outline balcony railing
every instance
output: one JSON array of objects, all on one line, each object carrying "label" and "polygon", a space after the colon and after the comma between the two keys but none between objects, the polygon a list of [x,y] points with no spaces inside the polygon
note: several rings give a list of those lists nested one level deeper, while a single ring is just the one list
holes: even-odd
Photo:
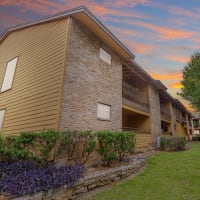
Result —
[{"label": "balcony railing", "polygon": [[163,106],[161,106],[160,109],[161,114],[161,118],[162,118],[169,121],[171,120],[171,115],[169,109]]},{"label": "balcony railing", "polygon": [[181,121],[182,125],[187,126],[187,122],[185,118],[182,118],[182,123]]},{"label": "balcony railing", "polygon": [[146,112],[149,112],[149,100],[147,95],[146,95],[137,88],[136,88],[133,86],[125,82],[123,82],[123,104],[125,101],[127,105],[128,104],[130,103],[125,100],[124,99],[124,98],[132,102],[129,106],[131,106],[138,109],[142,110]]},{"label": "balcony railing", "polygon": [[138,133],[150,133],[150,130],[146,129],[137,128],[127,127],[123,127],[122,130],[124,131],[128,131]]}]

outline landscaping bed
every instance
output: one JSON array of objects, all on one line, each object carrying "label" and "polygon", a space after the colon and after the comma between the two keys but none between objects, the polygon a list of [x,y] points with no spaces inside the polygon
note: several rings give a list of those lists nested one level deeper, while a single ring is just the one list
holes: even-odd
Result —
[{"label": "landscaping bed", "polygon": [[[145,164],[144,159],[128,158],[134,152],[135,142],[135,134],[128,132],[114,132],[104,131],[93,133],[91,131],[81,132],[71,131],[63,132],[57,132],[49,130],[38,133],[23,133],[17,136],[0,137],[0,193],[1,197],[15,198],[30,199],[59,199],[61,195],[64,199],[72,199],[81,193],[89,191],[97,187],[103,186],[124,178],[135,172]],[[86,169],[85,167],[89,157],[94,151],[98,154],[101,159],[101,165],[95,166],[91,174],[91,167]],[[59,164],[57,160],[62,158],[64,162]],[[97,143],[99,147],[95,147]]]},{"label": "landscaping bed", "polygon": [[176,199],[185,200],[198,200],[200,196],[200,172],[200,145],[199,141],[194,143],[190,143],[190,149],[186,151],[168,152],[162,151],[158,151],[155,156],[147,159],[147,164],[144,171],[135,177],[115,185],[111,188],[105,190],[88,199],[89,200],[103,200],[107,199],[112,200],[130,200],[128,199],[137,200],[153,200],[157,199],[166,200],[178,200]]}]

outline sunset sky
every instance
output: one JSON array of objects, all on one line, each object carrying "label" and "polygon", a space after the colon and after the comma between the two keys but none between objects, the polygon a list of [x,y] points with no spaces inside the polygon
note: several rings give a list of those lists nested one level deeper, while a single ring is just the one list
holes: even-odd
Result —
[{"label": "sunset sky", "polygon": [[189,60],[191,55],[199,50],[200,44],[200,0],[112,0],[57,0],[0,0],[0,35],[8,28],[28,21],[33,20],[52,14],[79,6],[84,5],[115,35],[136,55],[136,61],[148,72],[156,79],[160,79],[168,88],[168,92],[173,96],[177,98],[176,94],[179,90],[182,77],[182,69]]}]

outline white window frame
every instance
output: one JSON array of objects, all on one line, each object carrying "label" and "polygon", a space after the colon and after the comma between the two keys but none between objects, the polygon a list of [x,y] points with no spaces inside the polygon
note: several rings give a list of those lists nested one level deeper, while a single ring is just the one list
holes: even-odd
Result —
[{"label": "white window frame", "polygon": [[19,57],[17,57],[13,59],[7,63],[6,71],[5,74],[3,82],[1,89],[1,92],[4,92],[12,88],[12,86],[13,82],[16,69],[18,58]]},{"label": "white window frame", "polygon": [[112,57],[111,54],[110,54],[106,51],[104,49],[100,48],[99,56],[101,60],[102,60],[108,64],[111,65],[112,61]]},{"label": "white window frame", "polygon": [[2,129],[3,123],[5,115],[5,110],[0,110],[0,132]]},{"label": "white window frame", "polygon": [[111,106],[106,104],[101,103],[97,103],[97,119],[101,120],[110,121],[111,119]]}]

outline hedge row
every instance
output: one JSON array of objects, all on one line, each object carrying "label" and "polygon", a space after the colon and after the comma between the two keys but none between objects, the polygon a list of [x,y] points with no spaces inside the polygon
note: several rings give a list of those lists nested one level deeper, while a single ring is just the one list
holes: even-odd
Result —
[{"label": "hedge row", "polygon": [[161,137],[160,146],[161,150],[175,151],[182,150],[185,148],[186,140],[187,139],[183,136],[174,136],[170,137]]},{"label": "hedge row", "polygon": [[[8,194],[10,197],[14,197],[29,194],[33,194],[42,191],[46,191],[57,188],[63,185],[72,185],[82,177],[85,169],[84,165],[90,155],[96,148],[102,158],[102,165],[109,165],[111,161],[118,158],[121,161],[127,153],[131,153],[134,151],[135,143],[135,134],[127,132],[118,132],[102,131],[94,133],[90,131],[80,132],[74,131],[58,132],[50,130],[48,131],[43,131],[39,133],[22,133],[16,136],[0,137],[0,195]],[[68,166],[56,167],[53,161],[63,154],[73,164]],[[97,148],[95,143],[99,144]]]},{"label": "hedge row", "polygon": [[48,162],[53,161],[60,157],[61,155],[67,158],[75,164],[79,164],[81,165],[85,164],[89,156],[96,148],[96,143],[99,143],[97,151],[101,156],[103,165],[108,165],[112,160],[117,158],[121,161],[127,153],[133,153],[135,145],[135,134],[128,132],[119,132],[101,131],[93,133],[90,131],[86,131],[82,132],[74,131],[58,132],[51,130],[43,131],[39,133],[27,132],[29,133],[22,133],[18,135],[10,136],[4,138],[0,136],[0,162],[5,161],[12,162],[20,160],[29,160],[38,162],[43,164]]},{"label": "hedge row", "polygon": [[200,141],[200,135],[196,135],[192,137],[192,141]]}]

